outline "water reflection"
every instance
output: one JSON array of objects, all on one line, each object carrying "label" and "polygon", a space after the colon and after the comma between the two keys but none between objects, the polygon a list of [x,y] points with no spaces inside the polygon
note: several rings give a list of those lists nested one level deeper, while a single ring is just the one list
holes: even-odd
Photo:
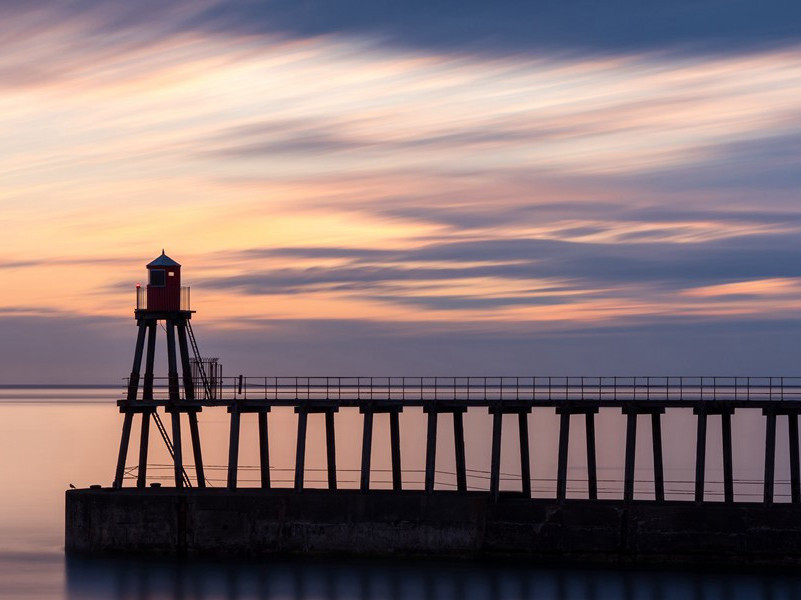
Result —
[{"label": "water reflection", "polygon": [[403,562],[272,561],[267,563],[108,559],[68,559],[66,598],[85,600],[96,598],[127,600],[191,599],[214,600],[274,599],[289,600],[412,600],[521,600],[525,599],[588,600],[620,599],[627,600],[718,599],[722,600],[757,599],[801,599],[801,577],[785,574],[755,574],[706,572],[543,568],[527,569],[522,566],[480,565],[475,563]]}]

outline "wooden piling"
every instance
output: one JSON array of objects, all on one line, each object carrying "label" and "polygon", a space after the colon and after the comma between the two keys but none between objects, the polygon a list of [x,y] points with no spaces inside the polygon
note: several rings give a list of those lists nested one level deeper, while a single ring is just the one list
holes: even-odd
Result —
[{"label": "wooden piling", "polygon": [[327,410],[325,414],[326,448],[327,456],[327,466],[328,488],[332,490],[337,489],[336,455],[335,442],[335,419],[333,410]]},{"label": "wooden piling", "polygon": [[519,443],[520,449],[521,477],[521,490],[524,496],[528,498],[531,497],[531,481],[530,458],[529,436],[528,423],[528,411],[520,411],[518,415]]},{"label": "wooden piling", "polygon": [[374,412],[370,407],[362,411],[364,415],[363,426],[362,454],[361,461],[361,475],[360,488],[361,492],[365,492],[369,491],[370,485],[371,456],[372,452],[372,444],[373,422]]},{"label": "wooden piling", "polygon": [[706,440],[707,418],[707,413],[705,407],[699,407],[694,411],[697,418],[696,462],[695,487],[695,502],[700,503],[704,501],[705,473]]},{"label": "wooden piling", "polygon": [[297,492],[304,488],[305,465],[305,459],[306,439],[308,415],[308,411],[304,408],[298,407],[296,411],[298,415],[298,421],[297,440],[295,465],[294,488]]},{"label": "wooden piling", "polygon": [[766,409],[763,413],[766,417],[765,465],[764,474],[764,489],[763,500],[766,505],[773,503],[774,485],[775,460],[776,424],[776,412],[771,409]]},{"label": "wooden piling", "polygon": [[141,413],[141,425],[139,451],[139,460],[137,478],[137,487],[142,488],[146,487],[146,480],[147,462],[149,439],[149,427],[152,416],[151,411],[145,411]]},{"label": "wooden piling", "polygon": [[651,414],[652,441],[654,476],[654,497],[657,502],[661,502],[665,501],[664,484],[663,455],[662,445],[661,422],[661,412],[656,411]]},{"label": "wooden piling", "polygon": [[595,412],[588,411],[585,416],[586,441],[587,459],[588,491],[588,498],[592,500],[597,499],[597,478],[596,455],[595,428]]},{"label": "wooden piling", "polygon": [[503,414],[499,409],[495,409],[492,413],[493,418],[492,441],[490,476],[490,494],[493,500],[497,500],[499,496],[500,486],[500,468],[501,448],[502,420]]},{"label": "wooden piling", "polygon": [[129,409],[124,415],[120,446],[119,451],[118,458],[113,485],[114,489],[122,487],[124,476],[125,465],[130,438],[133,417],[133,413]]},{"label": "wooden piling", "polygon": [[181,488],[184,486],[183,473],[184,473],[182,456],[182,445],[180,413],[178,410],[171,411],[172,433],[172,438],[174,458],[174,468],[175,488]]},{"label": "wooden piling", "polygon": [[145,371],[143,387],[143,400],[153,400],[154,364],[156,343],[157,331],[158,330],[157,321],[152,320],[148,322],[148,328],[147,349],[145,363]]},{"label": "wooden piling", "polygon": [[175,403],[180,400],[180,394],[178,382],[175,336],[175,325],[173,320],[169,319],[165,323],[166,328],[168,363],[168,379],[169,399]]},{"label": "wooden piling", "polygon": [[425,490],[427,494],[431,494],[434,490],[435,484],[436,441],[437,435],[437,412],[435,408],[431,408],[428,412],[427,421],[427,436],[426,455],[425,478]]},{"label": "wooden piling", "polygon": [[635,470],[636,439],[638,414],[632,411],[627,413],[627,424],[625,450],[624,492],[624,502],[631,502],[634,498]]},{"label": "wooden piling", "polygon": [[390,423],[390,435],[393,491],[398,491],[402,490],[401,448],[400,443],[399,414],[399,410],[394,410],[389,413]]},{"label": "wooden piling", "polygon": [[562,501],[566,500],[567,478],[567,467],[569,443],[570,412],[564,408],[560,412],[560,426],[558,456],[557,475],[557,500]]},{"label": "wooden piling", "polygon": [[463,418],[463,412],[460,410],[455,410],[452,414],[453,418],[456,477],[457,491],[462,492],[467,492],[466,471],[465,448]]},{"label": "wooden piling", "polygon": [[197,485],[200,488],[205,488],[206,486],[202,456],[202,452],[199,432],[197,410],[189,410],[188,417],[193,450],[193,455],[195,466]]},{"label": "wooden piling", "polygon": [[731,421],[731,412],[723,410],[721,414],[721,431],[722,443],[723,465],[724,491],[724,502],[730,503],[734,501],[733,480],[733,467],[732,444]]},{"label": "wooden piling", "polygon": [[257,413],[258,421],[259,447],[260,473],[261,487],[267,489],[271,487],[270,473],[269,454],[268,426],[267,419],[267,412],[262,410]]},{"label": "wooden piling", "polygon": [[229,409],[230,414],[229,449],[227,483],[228,490],[235,490],[237,486],[238,460],[239,448],[240,424],[240,416],[239,407],[234,403]]},{"label": "wooden piling", "polygon": [[799,443],[798,420],[798,413],[791,412],[787,414],[788,422],[789,453],[790,461],[791,489],[791,503],[797,503],[801,502],[801,471],[799,463]]}]

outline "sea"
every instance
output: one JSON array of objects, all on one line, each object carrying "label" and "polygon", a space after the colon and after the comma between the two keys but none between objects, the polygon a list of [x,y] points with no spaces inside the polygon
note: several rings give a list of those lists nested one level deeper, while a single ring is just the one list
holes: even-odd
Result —
[{"label": "sea", "polygon": [[[542,599],[801,599],[801,571],[593,567],[498,562],[408,561],[369,559],[269,558],[256,561],[192,559],[136,558],[92,559],[68,557],[64,555],[64,493],[70,486],[111,485],[122,420],[115,403],[121,393],[119,386],[0,386],[0,599],[280,599],[284,600],[415,599],[491,600]],[[695,428],[691,412],[678,409],[667,413],[664,424],[666,488],[669,498],[689,499],[693,488]],[[758,411],[737,411],[733,424],[736,495],[741,499],[759,498],[763,464],[764,422]],[[596,424],[600,497],[620,497],[625,424],[621,412],[603,409]],[[530,417],[533,495],[553,495],[559,422],[552,409],[536,408]],[[292,411],[274,410],[269,419],[271,466],[275,485],[292,486],[296,424]],[[228,419],[225,409],[206,409],[199,420],[210,484],[224,486]],[[361,437],[361,418],[357,411],[342,410],[337,417],[338,472],[341,487],[357,487]],[[489,418],[485,411],[469,411],[465,423],[470,488],[484,489],[488,486]],[[407,409],[401,421],[405,487],[422,487],[425,429],[422,413]],[[312,487],[326,484],[323,419],[309,421],[306,485]],[[571,435],[569,496],[586,494],[583,425],[576,420]],[[243,417],[240,485],[258,485],[256,424]],[[370,477],[375,487],[389,486],[388,425],[379,414],[373,439],[374,469]],[[653,490],[649,424],[643,420],[638,431],[637,497],[648,498]],[[510,421],[504,424],[502,488],[520,487],[516,423]],[[440,420],[441,434],[438,441],[437,487],[454,487],[453,441],[447,416]],[[711,501],[722,494],[719,425],[710,420],[706,494]],[[162,441],[151,428],[151,481],[170,485],[170,464]],[[777,446],[777,501],[788,501],[787,436],[780,424]],[[129,457],[136,457],[136,428]],[[132,458],[128,476],[136,476]]]}]

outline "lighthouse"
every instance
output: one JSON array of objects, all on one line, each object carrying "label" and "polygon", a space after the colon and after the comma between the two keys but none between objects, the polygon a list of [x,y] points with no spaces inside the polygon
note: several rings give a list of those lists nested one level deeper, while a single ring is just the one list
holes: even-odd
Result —
[{"label": "lighthouse", "polygon": [[[181,436],[181,416],[186,414],[192,440],[197,486],[205,487],[197,413],[201,411],[200,403],[196,401],[193,369],[198,372],[204,389],[209,390],[209,383],[203,370],[190,321],[193,312],[190,307],[189,288],[181,285],[181,265],[170,257],[162,250],[162,254],[146,265],[148,277],[145,290],[137,283],[135,318],[138,330],[132,369],[128,382],[126,400],[120,403],[120,410],[124,415],[122,435],[113,488],[122,487],[133,420],[137,414],[141,415],[141,421],[137,486],[143,488],[146,484],[147,459],[150,421],[155,421],[173,459],[176,488],[191,485],[191,481],[183,467]],[[154,372],[159,327],[165,332],[167,365],[166,394],[156,391]],[[160,407],[171,416],[171,439],[163,426],[158,411]],[[143,358],[145,363],[143,379],[141,373]],[[196,360],[190,360],[190,348]]]}]

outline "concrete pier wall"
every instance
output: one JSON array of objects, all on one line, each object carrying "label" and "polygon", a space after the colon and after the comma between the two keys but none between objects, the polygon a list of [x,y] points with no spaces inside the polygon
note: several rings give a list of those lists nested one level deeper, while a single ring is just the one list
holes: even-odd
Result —
[{"label": "concrete pier wall", "polygon": [[635,501],[628,504],[617,500],[570,500],[560,503],[550,499],[530,499],[504,494],[494,503],[488,493],[420,492],[329,490],[241,489],[237,491],[156,489],[109,489],[69,490],[66,494],[66,549],[68,553],[90,555],[138,554],[258,556],[283,553],[387,556],[512,557],[535,560],[568,560],[609,563],[801,564],[801,505],[778,505]]}]

